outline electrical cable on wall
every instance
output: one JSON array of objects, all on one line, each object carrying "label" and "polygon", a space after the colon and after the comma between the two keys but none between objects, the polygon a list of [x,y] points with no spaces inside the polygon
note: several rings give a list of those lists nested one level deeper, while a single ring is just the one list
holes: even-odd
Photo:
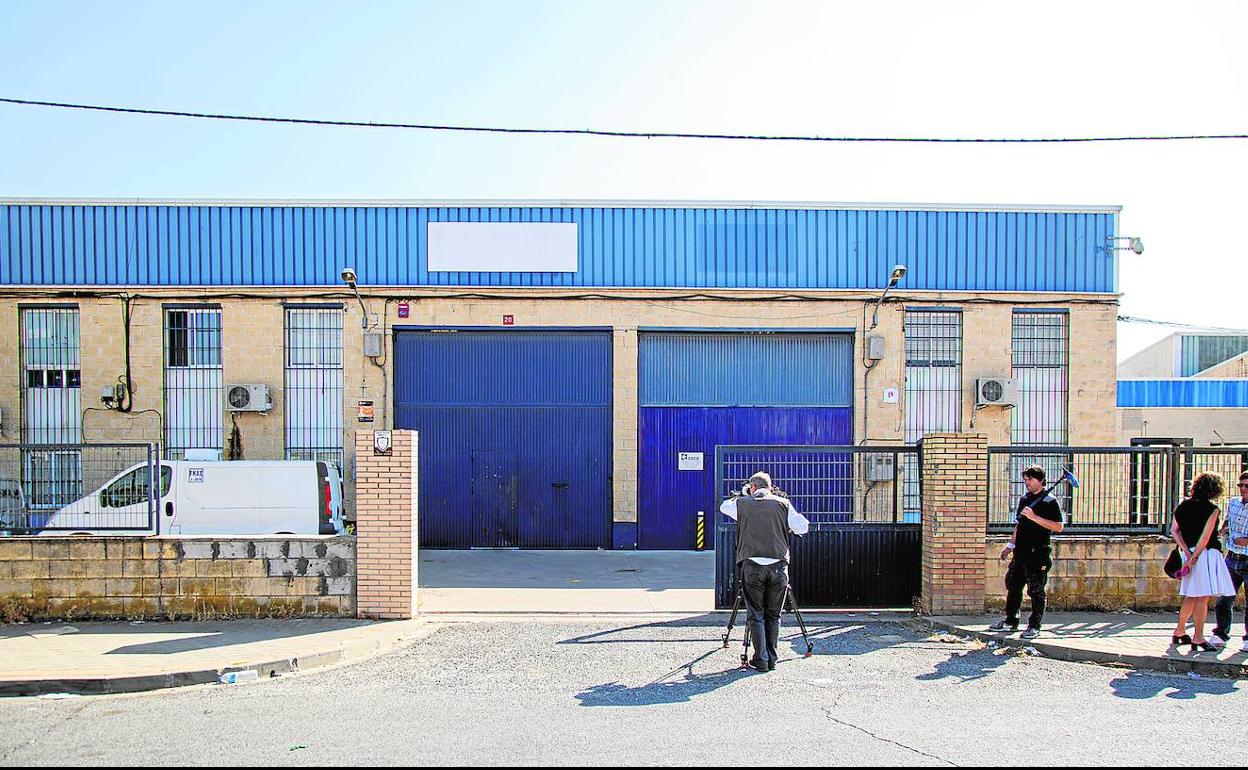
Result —
[{"label": "electrical cable on wall", "polygon": [[[841,295],[787,293],[752,296],[743,296],[727,293],[721,296],[701,292],[648,298],[641,301],[651,304],[664,301],[747,302],[835,302],[873,301],[875,297],[864,290],[847,290]],[[558,294],[516,293],[487,293],[475,291],[446,293],[429,292],[404,295],[411,300],[518,300],[639,301],[636,295],[589,292],[573,292]],[[890,298],[897,301],[928,302],[951,302],[968,305],[1049,306],[1056,304],[1117,306],[1116,299],[1088,297],[1059,297],[1031,300],[984,297],[951,297],[955,292],[946,290],[929,296],[895,293]],[[9,288],[0,291],[0,299],[74,299],[130,296],[133,300],[151,300],[174,299],[184,296],[171,291],[125,294],[116,290],[44,290],[15,291]],[[204,300],[243,299],[275,300],[287,296],[274,293],[206,290],[197,295]],[[327,299],[351,299],[355,295],[334,291],[317,291],[318,287],[308,286],[306,296]],[[738,317],[673,306],[674,310],[713,317]],[[392,293],[360,293],[367,299],[397,299]],[[800,316],[762,316],[763,320],[819,317],[827,313]],[[546,287],[533,287],[538,290]]]},{"label": "electrical cable on wall", "polygon": [[1248,329],[1241,329],[1222,327],[1204,326],[1167,321],[1120,315],[1116,318],[1120,322],[1145,324],[1182,329],[1195,332],[1205,332],[1219,334],[1248,335]]}]

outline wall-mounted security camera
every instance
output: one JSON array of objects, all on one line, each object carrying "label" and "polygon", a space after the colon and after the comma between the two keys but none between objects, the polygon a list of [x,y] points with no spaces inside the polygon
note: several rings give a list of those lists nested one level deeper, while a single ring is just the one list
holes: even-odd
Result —
[{"label": "wall-mounted security camera", "polygon": [[[1130,250],[1137,255],[1141,255],[1144,251],[1144,246],[1141,237],[1121,236],[1107,236],[1108,247],[1110,251]],[[1117,241],[1126,241],[1128,245],[1122,246],[1117,246],[1113,244]]]},{"label": "wall-mounted security camera", "polygon": [[341,270],[340,276],[343,281],[350,286],[354,286],[357,281],[356,273],[352,267],[346,267]]}]

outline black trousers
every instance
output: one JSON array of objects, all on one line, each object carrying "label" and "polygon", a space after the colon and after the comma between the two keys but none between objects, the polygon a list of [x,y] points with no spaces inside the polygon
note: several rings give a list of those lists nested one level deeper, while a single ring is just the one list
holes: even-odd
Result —
[{"label": "black trousers", "polygon": [[[1215,606],[1216,626],[1215,633],[1225,640],[1230,640],[1232,630],[1234,605],[1238,596],[1220,597]],[[1237,595],[1242,587],[1248,580],[1248,557],[1232,552],[1228,552],[1225,558],[1232,579],[1232,583]],[[1248,603],[1244,611],[1244,640],[1248,640]]]},{"label": "black trousers", "polygon": [[1030,628],[1040,629],[1046,606],[1046,589],[1049,572],[1052,566],[1051,549],[1045,545],[1024,552],[1020,550],[1015,553],[1005,575],[1006,599],[1006,622],[1018,626],[1024,586],[1026,587],[1032,610],[1028,624]]},{"label": "black trousers", "polygon": [[748,613],[747,625],[750,631],[754,648],[754,663],[774,664],[778,659],[777,649],[781,615],[788,582],[787,563],[783,561],[768,565],[760,565],[747,559],[741,563],[743,591]]}]

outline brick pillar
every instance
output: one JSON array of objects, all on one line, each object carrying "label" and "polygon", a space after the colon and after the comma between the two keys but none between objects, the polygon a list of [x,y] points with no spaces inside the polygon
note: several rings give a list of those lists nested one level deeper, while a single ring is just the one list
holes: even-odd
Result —
[{"label": "brick pillar", "polygon": [[395,430],[392,434],[391,455],[379,455],[374,452],[374,431],[357,431],[355,444],[357,467],[356,477],[357,585],[357,613],[360,618],[409,619],[415,615],[417,607],[417,560],[418,556],[417,495],[417,433]]},{"label": "brick pillar", "polygon": [[921,441],[922,471],[922,583],[921,612],[932,615],[979,615],[985,611],[985,566],[986,504],[988,466],[987,437],[983,434],[928,434]]}]

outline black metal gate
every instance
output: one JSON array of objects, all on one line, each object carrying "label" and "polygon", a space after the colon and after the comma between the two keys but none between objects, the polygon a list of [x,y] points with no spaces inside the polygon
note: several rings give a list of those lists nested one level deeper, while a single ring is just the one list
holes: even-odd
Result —
[{"label": "black metal gate", "polygon": [[715,548],[716,552],[716,608],[731,608],[736,588],[735,522],[718,511],[719,503],[736,491],[757,471],[768,471],[774,483],[811,522],[810,533],[791,539],[790,579],[798,603],[805,608],[911,608],[921,586],[921,531],[919,508],[919,457],[917,447],[813,446],[716,446],[716,454]]}]

